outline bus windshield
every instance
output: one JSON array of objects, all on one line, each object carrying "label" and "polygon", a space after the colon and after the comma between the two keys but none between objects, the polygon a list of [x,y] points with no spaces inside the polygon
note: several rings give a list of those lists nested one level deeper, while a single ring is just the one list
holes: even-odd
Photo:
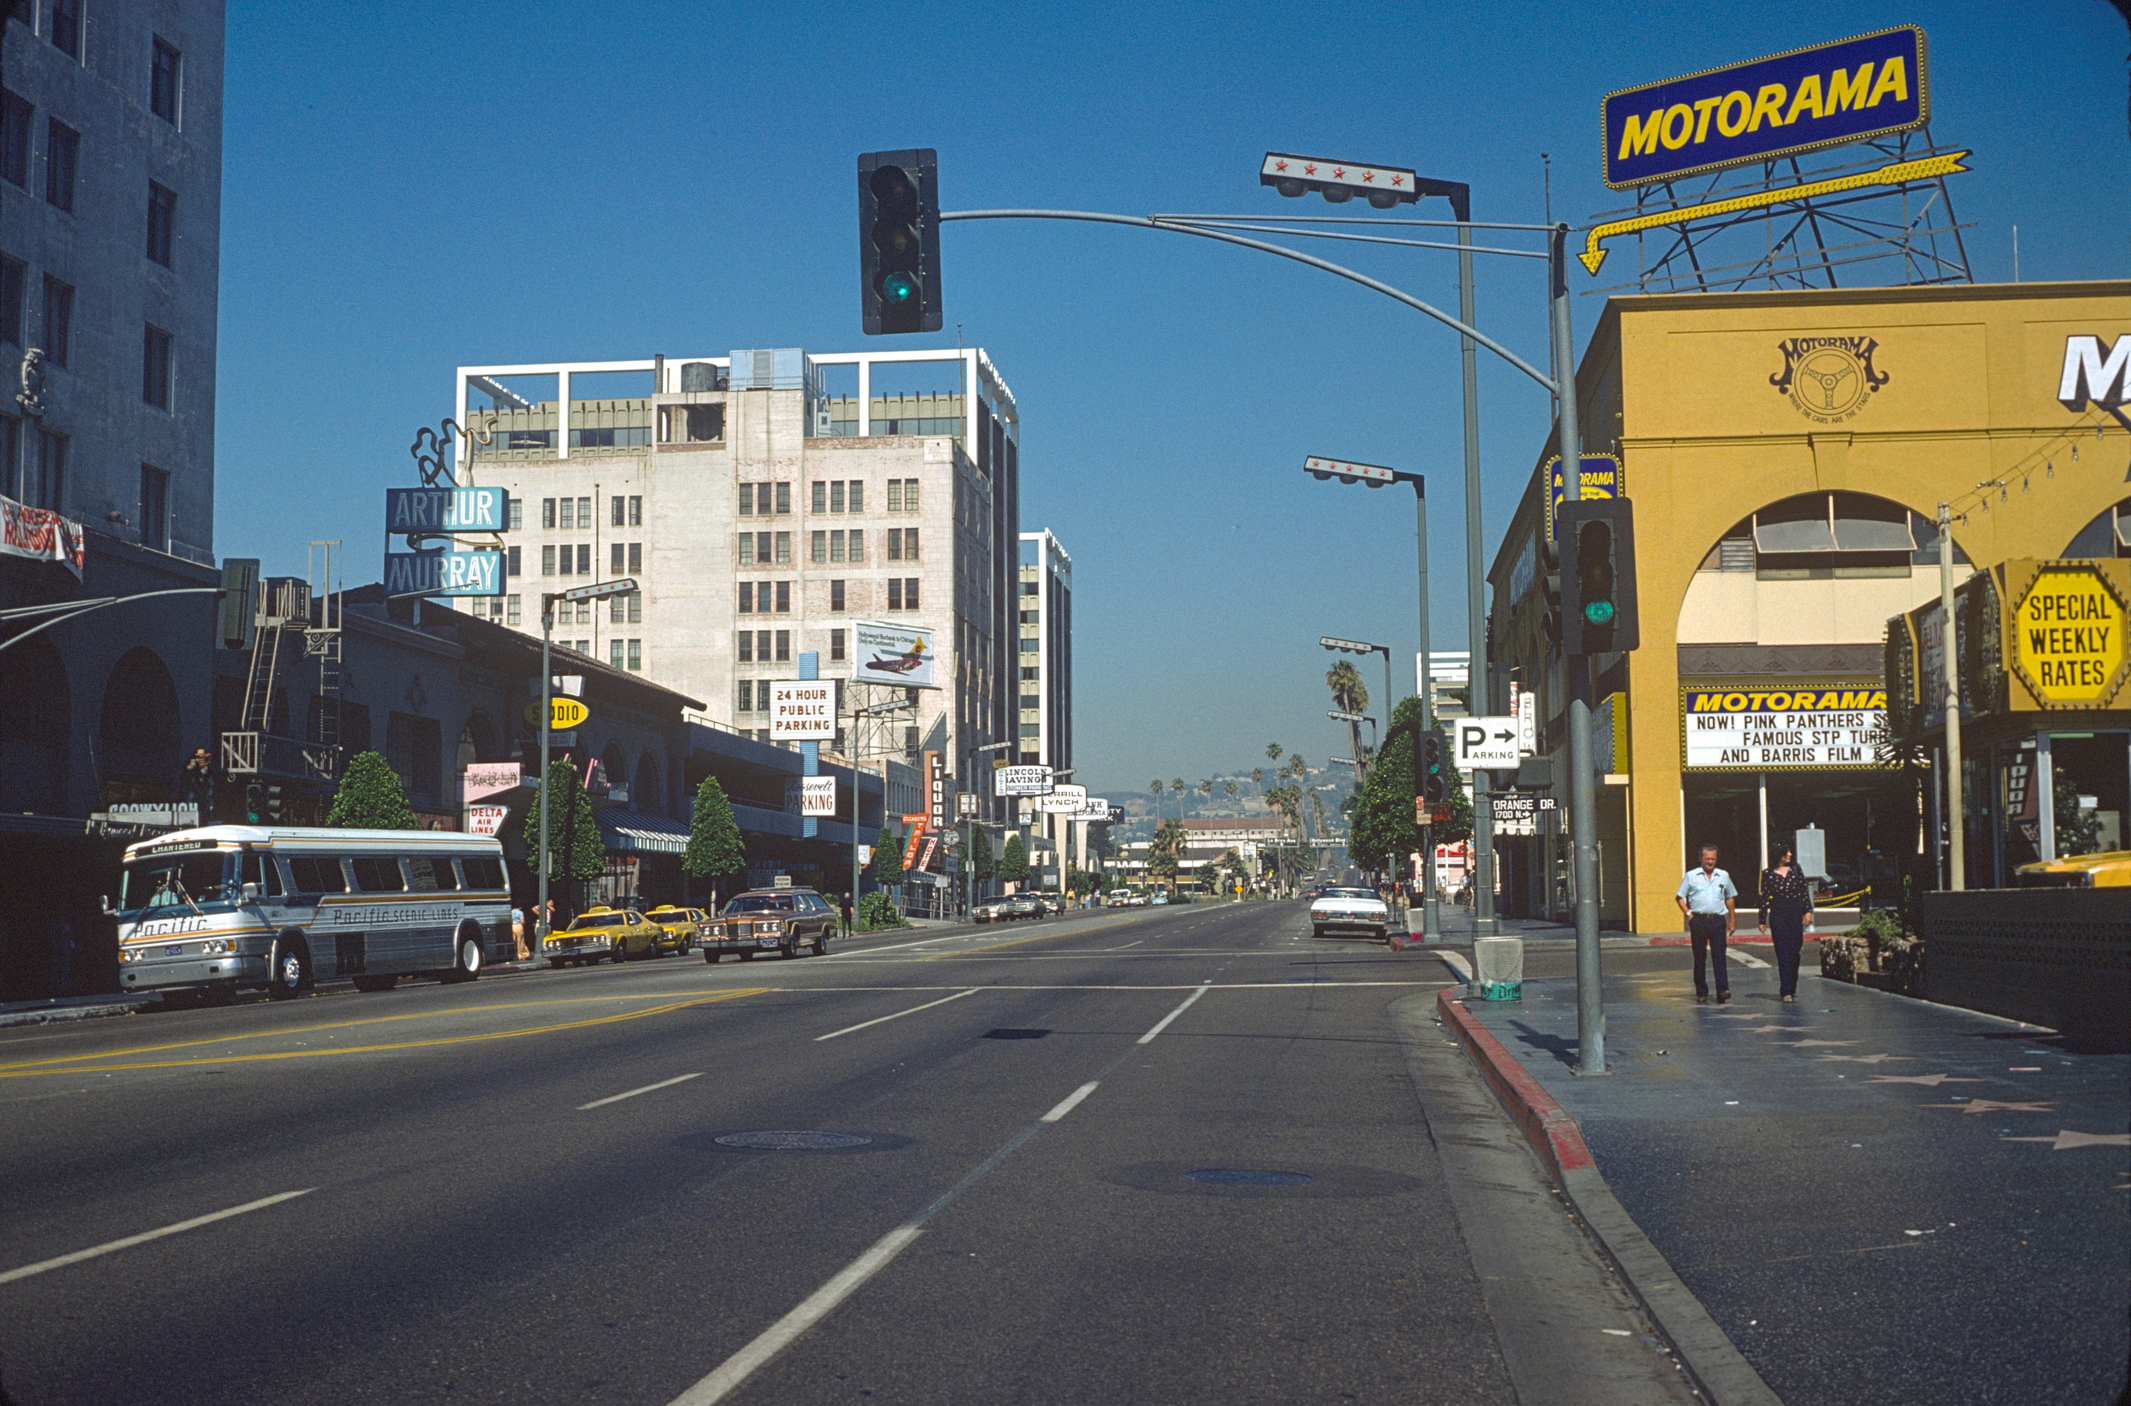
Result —
[{"label": "bus windshield", "polygon": [[119,907],[123,911],[203,908],[210,904],[227,905],[235,901],[233,853],[211,850],[141,857],[125,865]]}]

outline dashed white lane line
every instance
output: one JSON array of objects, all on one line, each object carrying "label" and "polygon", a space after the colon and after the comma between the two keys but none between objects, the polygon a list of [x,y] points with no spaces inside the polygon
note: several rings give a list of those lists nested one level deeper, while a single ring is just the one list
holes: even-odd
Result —
[{"label": "dashed white lane line", "polygon": [[[713,1406],[744,1384],[750,1376],[851,1296],[924,1232],[926,1224],[966,1191],[1022,1147],[1044,1127],[1059,1120],[1098,1086],[1099,1081],[1133,1055],[1130,1047],[1092,1079],[1042,1117],[1028,1125],[949,1190],[872,1245],[854,1261],[708,1375],[673,1400],[670,1406]],[[1200,986],[1135,1043],[1147,1045],[1211,987]]]},{"label": "dashed white lane line", "polygon": [[1084,1084],[1044,1115],[1039,1121],[1046,1123],[1054,1123],[1060,1121],[1097,1088],[1101,1081],[1095,1080]]},{"label": "dashed white lane line", "polygon": [[318,1188],[314,1187],[285,1192],[205,1215],[0,1273],[0,1283],[7,1283],[194,1229],[222,1220],[259,1210],[309,1194]]},{"label": "dashed white lane line", "polygon": [[1146,939],[1141,939],[1115,948],[1103,949],[1109,951],[1120,951],[1141,945]]},{"label": "dashed white lane line", "polygon": [[976,993],[979,988],[970,988],[937,1000],[853,1025],[815,1038],[815,1042],[828,1040],[938,1006]]},{"label": "dashed white lane line", "polygon": [[577,1111],[586,1111],[662,1089],[700,1077],[700,1072],[686,1074],[579,1105]]}]

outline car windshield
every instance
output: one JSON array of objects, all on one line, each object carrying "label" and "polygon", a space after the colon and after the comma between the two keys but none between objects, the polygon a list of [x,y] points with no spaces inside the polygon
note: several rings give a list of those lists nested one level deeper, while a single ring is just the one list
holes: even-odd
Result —
[{"label": "car windshield", "polygon": [[182,908],[235,901],[230,885],[233,854],[211,850],[139,858],[124,867],[119,908],[124,911]]},{"label": "car windshield", "polygon": [[732,900],[723,911],[729,916],[756,913],[787,913],[795,910],[795,899],[790,896],[756,895],[743,895]]},{"label": "car windshield", "polygon": [[627,924],[628,914],[622,912],[588,913],[579,917],[570,925],[572,929],[601,928]]}]

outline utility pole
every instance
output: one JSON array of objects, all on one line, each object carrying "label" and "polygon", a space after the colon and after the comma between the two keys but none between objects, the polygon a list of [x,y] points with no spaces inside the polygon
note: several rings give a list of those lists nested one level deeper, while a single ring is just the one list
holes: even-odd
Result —
[{"label": "utility pole", "polygon": [[[1419,652],[1418,685],[1422,733],[1432,731],[1435,726],[1432,693],[1431,629],[1428,577],[1428,542],[1425,480],[1415,475],[1412,485],[1416,496],[1418,557]],[[1422,941],[1426,944],[1441,942],[1439,899],[1435,881],[1433,823],[1421,827],[1420,896],[1423,922]],[[1413,771],[1417,796],[1424,781],[1418,764]],[[1420,738],[1415,738],[1415,757],[1420,756]]]},{"label": "utility pole", "polygon": [[1957,643],[1951,536],[1952,513],[1950,503],[1940,502],[1937,513],[1939,568],[1943,617],[1941,650],[1944,678],[1943,704],[1945,733],[1949,888],[1955,892],[1965,890],[1965,814],[1959,686],[1957,672]]},{"label": "utility pole", "polygon": [[[1577,655],[1563,658],[1569,700],[1568,727],[1570,822],[1573,851],[1578,1019],[1578,1075],[1605,1074],[1604,1018],[1597,904],[1597,866],[1590,679],[1588,658]],[[1549,237],[1552,340],[1558,369],[1557,436],[1566,502],[1580,499],[1580,444],[1575,361],[1567,273],[1567,224],[1556,224]]]},{"label": "utility pole", "polygon": [[538,938],[532,947],[536,955],[543,950],[549,924],[550,825],[549,792],[553,678],[551,656],[554,594],[543,592],[541,597],[542,643],[539,767],[539,819],[538,886],[535,928]]},{"label": "utility pole", "polygon": [[[1477,347],[1471,336],[1461,334],[1468,629],[1468,709],[1474,717],[1492,712],[1486,621],[1476,357]],[[1481,768],[1473,772],[1474,936],[1495,935],[1494,874],[1489,774]],[[1469,186],[1455,183],[1448,191],[1458,225],[1459,320],[1469,328],[1476,325]]]}]

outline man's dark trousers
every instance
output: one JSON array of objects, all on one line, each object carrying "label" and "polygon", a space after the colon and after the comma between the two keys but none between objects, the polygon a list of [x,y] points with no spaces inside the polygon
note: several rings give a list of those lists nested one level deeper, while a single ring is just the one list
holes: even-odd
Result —
[{"label": "man's dark trousers", "polygon": [[1728,994],[1729,984],[1726,950],[1727,918],[1723,915],[1695,914],[1690,917],[1690,933],[1693,956],[1695,989],[1698,997],[1706,997],[1709,993],[1705,972],[1705,955],[1713,957],[1716,991],[1720,996]]}]

